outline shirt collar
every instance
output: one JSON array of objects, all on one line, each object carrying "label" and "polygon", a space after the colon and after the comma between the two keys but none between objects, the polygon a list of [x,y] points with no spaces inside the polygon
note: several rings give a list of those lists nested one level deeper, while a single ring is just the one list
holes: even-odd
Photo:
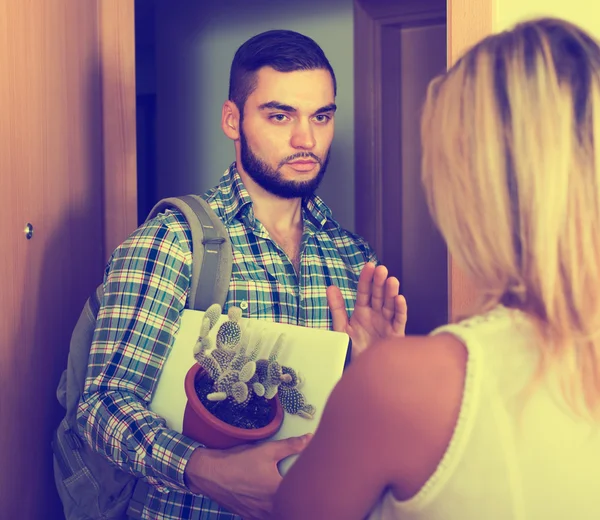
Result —
[{"label": "shirt collar", "polygon": [[225,224],[229,224],[243,209],[251,207],[252,203],[250,196],[245,187],[238,172],[234,162],[225,172],[220,180],[217,192],[220,196],[223,210],[222,219]]},{"label": "shirt collar", "polygon": [[316,232],[328,227],[339,227],[336,221],[333,220],[331,210],[318,195],[312,195],[304,200],[303,206],[305,221],[305,230]]},{"label": "shirt collar", "polygon": [[[241,178],[234,162],[226,171],[220,180],[218,190],[222,202],[223,212],[222,218],[225,224],[230,224],[232,220],[240,214],[249,211],[252,206],[252,200]],[[305,220],[305,230],[319,231],[327,226],[340,227],[333,219],[330,209],[319,196],[313,194],[303,200],[303,216]]]}]

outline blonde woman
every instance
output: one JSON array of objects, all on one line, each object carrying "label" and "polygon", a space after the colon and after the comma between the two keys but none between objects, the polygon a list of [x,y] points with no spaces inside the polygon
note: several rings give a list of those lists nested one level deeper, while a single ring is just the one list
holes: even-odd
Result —
[{"label": "blonde woman", "polygon": [[527,22],[509,31],[486,38],[430,85],[422,119],[423,179],[430,207],[452,255],[476,283],[483,296],[480,313],[462,322],[442,327],[427,336],[383,341],[364,352],[351,366],[331,396],[318,431],[282,483],[276,498],[274,518],[288,520],[349,519],[505,520],[600,519],[600,195],[600,47],[583,30],[559,20],[545,19]]}]

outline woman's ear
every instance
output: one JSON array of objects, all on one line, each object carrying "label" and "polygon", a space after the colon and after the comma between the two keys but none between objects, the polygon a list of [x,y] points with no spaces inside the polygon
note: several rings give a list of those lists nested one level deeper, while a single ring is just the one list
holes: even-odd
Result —
[{"label": "woman's ear", "polygon": [[235,103],[227,99],[223,105],[222,110],[222,129],[225,135],[230,139],[235,141],[239,139],[240,135],[240,113]]}]

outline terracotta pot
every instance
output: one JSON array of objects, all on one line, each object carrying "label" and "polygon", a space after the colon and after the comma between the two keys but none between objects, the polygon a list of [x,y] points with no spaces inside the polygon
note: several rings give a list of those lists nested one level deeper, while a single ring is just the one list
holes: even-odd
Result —
[{"label": "terracotta pot", "polygon": [[253,429],[238,428],[222,421],[208,411],[197,396],[195,389],[195,382],[206,373],[199,364],[195,363],[188,372],[185,379],[185,389],[187,400],[183,421],[183,434],[203,444],[208,448],[221,449],[229,448],[238,445],[263,440],[272,436],[280,429],[284,416],[284,411],[278,399],[274,398],[270,401],[272,408],[272,420],[265,427]]}]

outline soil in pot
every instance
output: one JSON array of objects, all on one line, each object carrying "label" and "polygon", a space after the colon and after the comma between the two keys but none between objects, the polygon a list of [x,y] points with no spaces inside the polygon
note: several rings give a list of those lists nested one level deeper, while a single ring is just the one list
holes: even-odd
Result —
[{"label": "soil in pot", "polygon": [[245,406],[241,406],[236,403],[230,398],[220,401],[209,401],[206,396],[213,391],[214,381],[204,374],[196,379],[195,384],[195,390],[198,397],[203,405],[209,412],[222,421],[235,427],[246,429],[254,429],[261,428],[267,425],[273,419],[272,408],[270,402],[253,394],[250,400]]}]

